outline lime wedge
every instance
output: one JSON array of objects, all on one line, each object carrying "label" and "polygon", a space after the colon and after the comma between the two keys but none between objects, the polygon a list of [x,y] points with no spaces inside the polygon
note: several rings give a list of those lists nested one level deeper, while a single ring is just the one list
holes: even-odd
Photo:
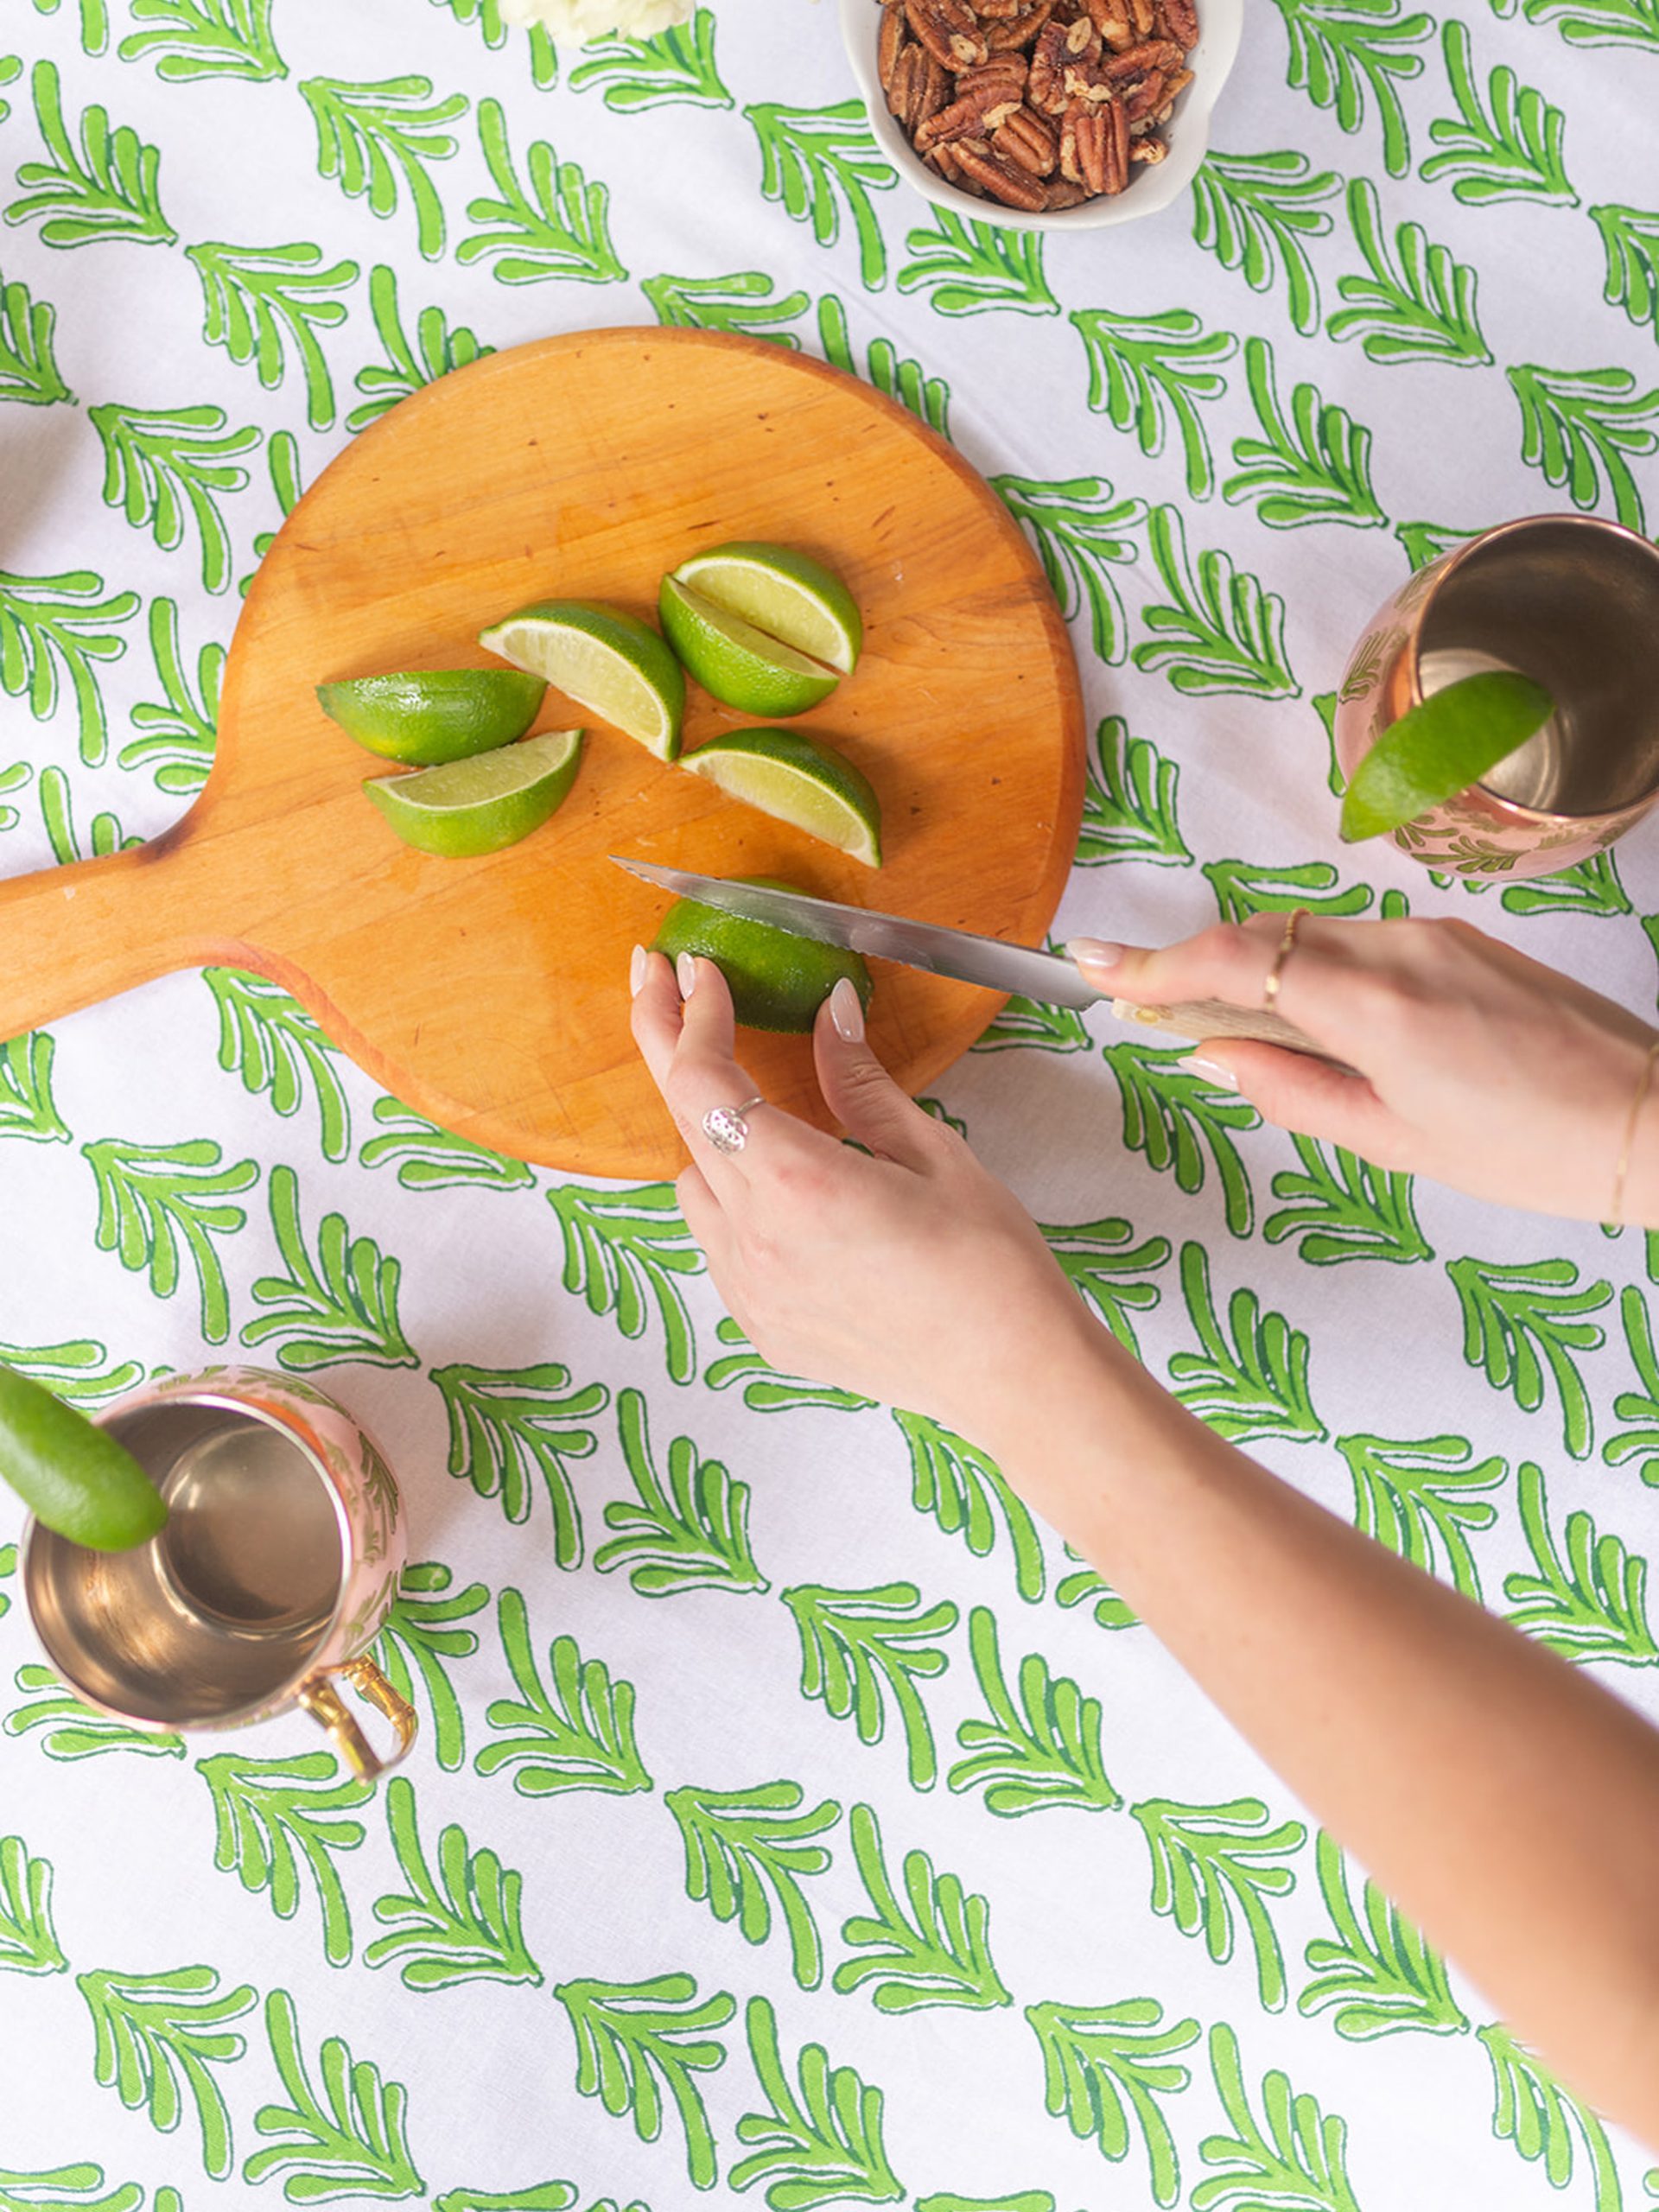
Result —
[{"label": "lime wedge", "polygon": [[1546,688],[1516,671],[1493,671],[1473,674],[1431,696],[1391,724],[1357,767],[1344,796],[1340,817],[1340,837],[1351,842],[1399,828],[1473,784],[1541,728],[1554,711],[1554,702]]},{"label": "lime wedge", "polygon": [[880,817],[879,798],[867,776],[837,750],[804,732],[774,728],[747,729],[715,737],[682,757],[680,766],[760,810],[785,822],[874,868],[880,866]]},{"label": "lime wedge", "polygon": [[367,779],[362,788],[406,844],[443,858],[475,857],[513,845],[543,823],[568,795],[579,764],[582,734],[579,729],[546,733],[518,745],[399,777]]},{"label": "lime wedge", "polygon": [[735,541],[693,556],[672,572],[676,581],[771,637],[847,675],[855,667],[862,640],[862,623],[857,605],[842,581],[823,563],[790,547],[756,541]]},{"label": "lime wedge", "polygon": [[[708,958],[719,966],[731,990],[737,1021],[749,1027],[772,1032],[804,1033],[811,1030],[818,1008],[841,977],[850,978],[867,1008],[873,991],[868,967],[857,953],[819,943],[747,918],[726,913],[690,899],[681,899],[670,907],[652,945],[673,961],[682,951]],[[774,889],[795,892],[799,887],[763,877],[734,879]]]},{"label": "lime wedge", "polygon": [[36,1382],[0,1364],[0,1475],[14,1488],[39,1522],[75,1543],[105,1552],[130,1548],[153,1538],[167,1521],[167,1506],[139,1462],[112,1437]]},{"label": "lime wedge", "polygon": [[663,639],[649,624],[615,607],[579,601],[549,601],[528,606],[480,634],[480,644],[518,666],[554,684],[575,702],[636,739],[663,760],[672,760],[678,753],[684,701],[684,682],[681,666]]},{"label": "lime wedge", "polygon": [[828,696],[838,681],[837,671],[782,643],[670,576],[664,577],[659,595],[659,613],[664,632],[688,671],[714,697],[740,711],[760,716],[788,717],[805,711]]},{"label": "lime wedge", "polygon": [[318,685],[317,696],[324,712],[359,744],[377,755],[407,765],[423,766],[454,760],[499,747],[521,738],[535,719],[546,688],[544,681],[515,670],[464,669],[380,675]]}]

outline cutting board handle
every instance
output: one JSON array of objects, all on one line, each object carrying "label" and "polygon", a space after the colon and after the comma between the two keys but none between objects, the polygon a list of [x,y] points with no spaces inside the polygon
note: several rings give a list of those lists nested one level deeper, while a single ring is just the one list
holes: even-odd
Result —
[{"label": "cutting board handle", "polygon": [[237,949],[196,924],[192,868],[169,837],[112,855],[0,881],[0,1041],[10,1040],[71,1013],[183,967],[235,959]]}]

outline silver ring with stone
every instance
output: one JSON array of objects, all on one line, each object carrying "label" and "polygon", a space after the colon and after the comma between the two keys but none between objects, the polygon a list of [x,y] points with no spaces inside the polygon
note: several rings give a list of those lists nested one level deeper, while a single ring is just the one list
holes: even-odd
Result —
[{"label": "silver ring with stone", "polygon": [[702,1124],[703,1133],[714,1148],[725,1154],[733,1155],[741,1152],[748,1141],[749,1130],[745,1116],[749,1109],[766,1101],[758,1093],[736,1105],[715,1108],[704,1116]]}]

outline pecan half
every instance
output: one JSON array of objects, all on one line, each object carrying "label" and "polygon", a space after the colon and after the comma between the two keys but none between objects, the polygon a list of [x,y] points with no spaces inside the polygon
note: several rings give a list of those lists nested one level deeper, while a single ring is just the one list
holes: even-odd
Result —
[{"label": "pecan half", "polygon": [[975,0],[976,12],[982,23],[1014,19],[1021,15],[1027,0]]},{"label": "pecan half", "polygon": [[1182,67],[1185,58],[1183,50],[1168,41],[1148,41],[1104,59],[1102,66],[1107,76],[1118,82],[1151,72],[1166,73]]},{"label": "pecan half", "polygon": [[1064,178],[1084,186],[1091,194],[1114,194],[1124,189],[1128,181],[1128,145],[1127,120],[1121,105],[1103,108],[1079,103],[1068,110],[1060,127],[1059,169]]},{"label": "pecan half", "polygon": [[1057,177],[1050,179],[1046,188],[1044,207],[1050,210],[1064,210],[1084,204],[1091,195],[1085,188],[1068,179]]},{"label": "pecan half", "polygon": [[986,197],[982,188],[966,175],[956,156],[955,149],[950,144],[941,144],[932,149],[921,158],[949,182],[976,197]]},{"label": "pecan half", "polygon": [[878,44],[878,77],[884,92],[890,88],[894,68],[906,42],[906,26],[901,0],[888,0],[883,10]]},{"label": "pecan half", "polygon": [[1137,164],[1155,165],[1166,158],[1168,149],[1166,143],[1154,135],[1148,135],[1132,140],[1129,156],[1130,162]]},{"label": "pecan half", "polygon": [[980,185],[987,195],[1004,204],[1030,213],[1039,212],[1047,204],[1045,186],[1025,168],[1001,159],[984,140],[969,139],[956,143],[954,149],[957,162],[965,175]]},{"label": "pecan half", "polygon": [[906,17],[914,35],[941,66],[952,72],[985,60],[988,49],[971,10],[960,0],[904,0]]},{"label": "pecan half", "polygon": [[1051,22],[1038,35],[1032,53],[1027,90],[1027,104],[1043,114],[1057,117],[1063,113],[1068,101],[1065,83],[1066,28]]},{"label": "pecan half", "polygon": [[1154,10],[1152,0],[1129,0],[1131,16],[1135,28],[1143,40],[1151,35],[1154,21]]},{"label": "pecan half", "polygon": [[1150,115],[1163,104],[1167,96],[1166,78],[1154,71],[1126,92],[1123,104],[1131,124]]},{"label": "pecan half", "polygon": [[1163,35],[1188,51],[1197,45],[1199,34],[1196,11],[1192,0],[1159,0],[1159,10]]},{"label": "pecan half", "polygon": [[1001,22],[988,22],[986,31],[987,42],[991,52],[1024,49],[1031,46],[1053,14],[1058,0],[1033,0],[1033,4],[1012,19]]},{"label": "pecan half", "polygon": [[931,145],[966,137],[978,137],[1004,120],[1020,103],[1027,71],[1022,57],[1005,54],[961,73],[956,80],[956,98],[931,116],[915,132],[916,149],[925,153]]},{"label": "pecan half", "polygon": [[1057,135],[1051,124],[1023,105],[1014,111],[992,134],[991,143],[994,150],[1007,162],[1014,162],[1038,177],[1046,178],[1053,172],[1058,159]]}]

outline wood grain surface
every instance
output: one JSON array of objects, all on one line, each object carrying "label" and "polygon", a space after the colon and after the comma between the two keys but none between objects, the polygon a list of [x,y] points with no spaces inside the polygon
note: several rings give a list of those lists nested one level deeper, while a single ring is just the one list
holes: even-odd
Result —
[{"label": "wood grain surface", "polygon": [[[0,884],[0,1039],[177,968],[219,963],[253,969],[285,985],[379,1084],[428,1117],[497,1150],[575,1173],[652,1179],[675,1172],[683,1151],[630,1041],[626,978],[630,947],[653,936],[665,902],[607,860],[613,851],[717,874],[768,873],[817,893],[1037,944],[1052,918],[1074,849],[1081,809],[1083,723],[1078,678],[1064,626],[1033,555],[987,484],[911,415],[854,378],[764,342],[699,332],[621,328],[553,339],[491,356],[422,390],[361,435],[315,482],[279,534],[248,596],[227,664],[215,767],[195,806],[168,836],[136,851]],[[865,614],[866,649],[855,673],[799,724],[835,741],[871,776],[883,800],[886,866],[874,873],[666,766],[549,690],[537,728],[587,723],[587,756],[571,795],[547,827],[500,855],[448,862],[406,849],[360,793],[363,777],[385,772],[320,713],[318,682],[383,671],[487,664],[477,631],[530,600],[552,595],[605,599],[652,617],[663,570],[730,537],[779,539],[817,554],[844,575]],[[870,1035],[909,1090],[922,1090],[977,1037],[1001,1002],[988,992],[879,963]],[[808,1040],[739,1033],[755,1090],[822,1122]],[[691,686],[686,745],[742,721]]]}]

